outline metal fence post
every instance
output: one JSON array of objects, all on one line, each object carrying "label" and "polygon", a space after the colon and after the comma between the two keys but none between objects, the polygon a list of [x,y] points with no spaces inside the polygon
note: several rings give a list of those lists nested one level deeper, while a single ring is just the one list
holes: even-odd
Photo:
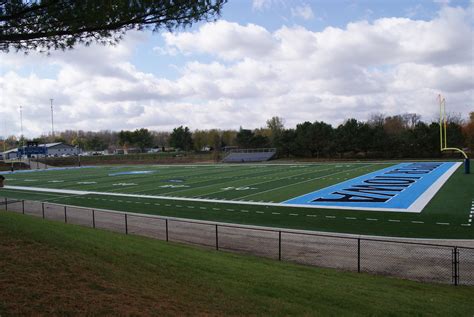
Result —
[{"label": "metal fence post", "polygon": [[96,210],[92,209],[92,216],[93,228],[95,229],[96,228],[95,221],[95,211]]},{"label": "metal fence post", "polygon": [[22,214],[24,214],[25,213],[24,200],[22,200]]},{"label": "metal fence post", "polygon": [[8,200],[5,196],[5,211],[8,211]]},{"label": "metal fence post", "polygon": [[168,228],[168,219],[165,219],[166,231],[166,239],[167,243],[169,241]]},{"label": "metal fence post", "polygon": [[216,242],[215,241],[216,245],[216,250],[219,250],[218,237],[218,226],[216,223],[215,228]]},{"label": "metal fence post", "polygon": [[361,261],[361,240],[362,239],[358,238],[358,273],[362,272],[361,271],[361,265],[360,267]]},{"label": "metal fence post", "polygon": [[45,219],[45,215],[44,202],[42,202],[42,218]]},{"label": "metal fence post", "polygon": [[283,232],[279,231],[279,261],[281,261],[281,247],[282,233]]},{"label": "metal fence post", "polygon": [[126,213],[124,214],[125,216],[125,234],[128,234],[128,218]]},{"label": "metal fence post", "polygon": [[67,210],[66,212],[67,207],[65,205],[64,208],[64,222],[67,223]]},{"label": "metal fence post", "polygon": [[457,286],[459,283],[459,252],[457,247],[455,246],[452,251],[452,281],[455,286]]}]

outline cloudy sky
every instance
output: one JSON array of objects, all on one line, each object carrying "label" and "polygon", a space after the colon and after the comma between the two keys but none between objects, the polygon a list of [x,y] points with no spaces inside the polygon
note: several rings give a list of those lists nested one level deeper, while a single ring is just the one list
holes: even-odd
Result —
[{"label": "cloudy sky", "polygon": [[163,131],[185,124],[192,129],[229,128],[257,128],[265,125],[265,121],[273,116],[283,117],[286,127],[293,127],[300,122],[321,120],[337,125],[349,118],[367,120],[373,112],[390,115],[408,112],[421,114],[424,121],[435,120],[438,111],[436,97],[440,93],[446,96],[448,110],[466,117],[474,108],[474,1],[344,0],[229,0],[218,22],[196,24],[191,28],[173,32],[152,33],[132,32],[116,47],[94,46],[49,54],[0,53],[0,136],[20,134],[19,106],[23,108],[24,135],[33,136],[50,132],[50,98],[54,99],[55,129],[112,130],[146,128]]}]

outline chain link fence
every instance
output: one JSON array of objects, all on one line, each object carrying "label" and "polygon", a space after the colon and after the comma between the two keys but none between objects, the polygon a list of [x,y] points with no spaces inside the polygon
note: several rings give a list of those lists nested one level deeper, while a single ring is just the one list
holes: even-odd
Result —
[{"label": "chain link fence", "polygon": [[0,210],[16,212],[88,227],[104,229],[121,233],[139,235],[157,239],[203,246],[228,251],[315,266],[389,276],[420,281],[460,285],[474,285],[474,248],[380,239],[363,238],[306,232],[291,230],[282,230],[250,226],[245,226],[131,213],[72,206],[43,202],[5,198],[0,201]]}]

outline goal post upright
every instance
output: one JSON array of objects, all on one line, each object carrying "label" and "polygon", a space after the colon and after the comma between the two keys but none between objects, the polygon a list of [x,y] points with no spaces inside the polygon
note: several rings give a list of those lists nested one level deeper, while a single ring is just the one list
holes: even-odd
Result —
[{"label": "goal post upright", "polygon": [[440,119],[439,123],[440,129],[440,148],[441,152],[446,151],[456,151],[462,154],[464,158],[465,174],[470,174],[470,163],[468,155],[461,149],[452,147],[448,147],[447,142],[447,126],[446,105],[446,101],[444,97],[440,93],[438,96],[440,111]]}]

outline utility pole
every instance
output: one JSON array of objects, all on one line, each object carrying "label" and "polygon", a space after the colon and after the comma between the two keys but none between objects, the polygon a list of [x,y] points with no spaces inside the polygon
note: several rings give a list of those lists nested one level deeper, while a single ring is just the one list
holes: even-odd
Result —
[{"label": "utility pole", "polygon": [[53,143],[54,141],[54,121],[53,112],[54,114],[53,107],[53,100],[55,100],[51,98],[50,100],[51,108],[51,121],[52,133]]},{"label": "utility pole", "polygon": [[23,148],[24,145],[24,140],[23,131],[22,116],[22,106],[20,106],[20,120],[21,136],[21,143],[20,143]]}]

